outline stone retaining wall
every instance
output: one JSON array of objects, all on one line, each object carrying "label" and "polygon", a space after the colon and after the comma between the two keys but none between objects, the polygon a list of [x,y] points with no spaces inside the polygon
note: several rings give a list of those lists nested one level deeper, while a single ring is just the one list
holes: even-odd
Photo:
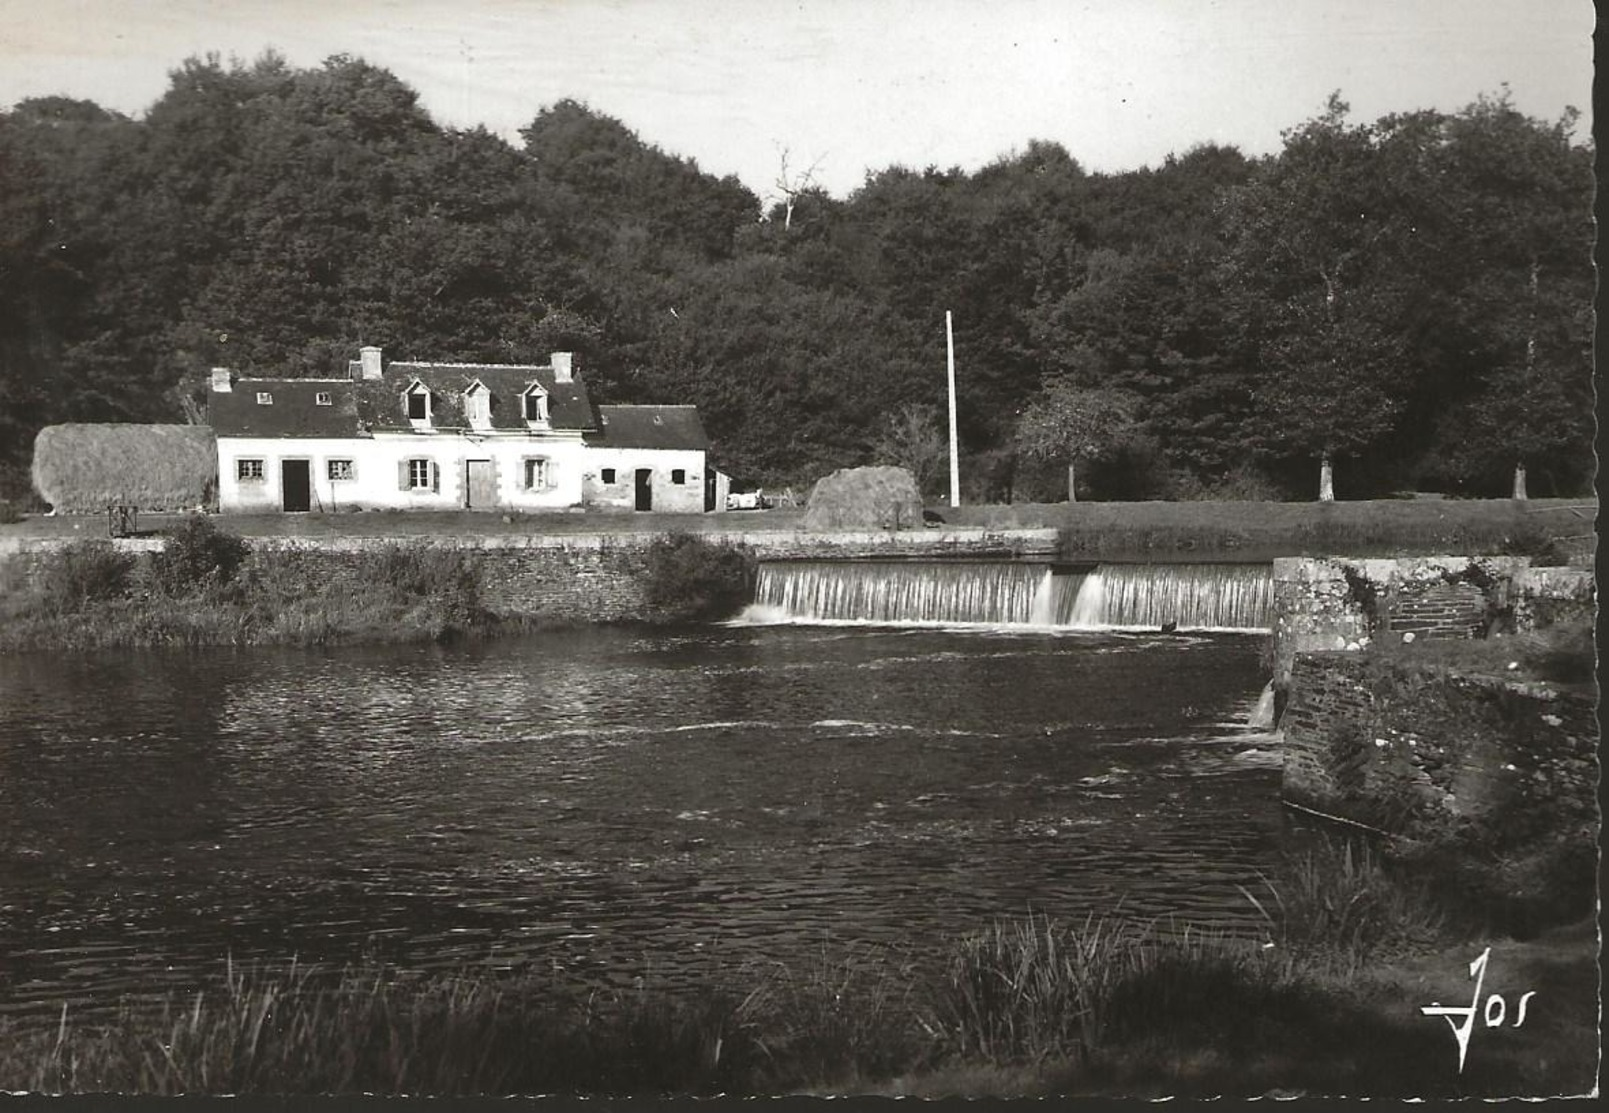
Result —
[{"label": "stone retaining wall", "polygon": [[1292,673],[1290,701],[1280,726],[1284,735],[1283,795],[1291,802],[1414,840],[1471,838],[1494,851],[1527,844],[1597,821],[1598,728],[1593,697],[1546,687],[1447,674],[1418,667],[1377,662],[1358,654],[1328,652],[1297,655]]},{"label": "stone retaining wall", "polygon": [[1284,692],[1291,682],[1290,669],[1297,653],[1357,649],[1380,637],[1472,638],[1505,626],[1521,631],[1593,613],[1596,586],[1590,569],[1563,567],[1531,568],[1527,557],[1497,556],[1476,557],[1435,556],[1392,559],[1316,558],[1282,558],[1274,561],[1273,671],[1276,688]]},{"label": "stone retaining wall", "polygon": [[[645,554],[661,534],[637,532],[612,534],[525,534],[418,537],[249,538],[253,561],[274,561],[274,554],[294,554],[298,567],[292,574],[313,577],[350,554],[390,547],[441,547],[475,551],[481,574],[483,603],[497,614],[578,622],[611,622],[641,617],[645,611]],[[866,532],[738,531],[700,533],[704,541],[744,546],[760,560],[825,560],[866,558],[1048,560],[1055,554],[1056,536],[1053,530],[975,530],[956,529]],[[68,539],[11,539],[0,551],[0,592],[21,589],[36,573],[44,556],[71,543]],[[107,543],[130,553],[160,550],[162,538],[124,538]]]}]

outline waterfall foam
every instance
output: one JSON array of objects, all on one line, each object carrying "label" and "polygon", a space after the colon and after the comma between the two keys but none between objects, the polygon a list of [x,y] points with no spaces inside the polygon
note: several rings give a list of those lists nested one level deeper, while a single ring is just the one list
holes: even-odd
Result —
[{"label": "waterfall foam", "polygon": [[786,621],[1015,625],[1069,629],[1158,629],[1169,623],[1180,629],[1266,630],[1272,623],[1272,574],[1268,564],[1102,564],[1086,572],[1017,561],[873,561],[767,562],[760,567],[754,604],[740,621],[755,623]]}]

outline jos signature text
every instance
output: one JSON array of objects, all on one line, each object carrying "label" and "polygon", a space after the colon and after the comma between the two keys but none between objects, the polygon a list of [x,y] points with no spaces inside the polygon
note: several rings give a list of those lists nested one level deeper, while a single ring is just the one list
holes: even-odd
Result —
[{"label": "jos signature text", "polygon": [[[1459,1053],[1459,1073],[1462,1073],[1471,1036],[1474,1029],[1477,1014],[1481,1015],[1487,1028],[1500,1028],[1507,1022],[1508,1006],[1503,996],[1493,993],[1486,998],[1484,1008],[1481,1007],[1481,994],[1490,954],[1489,947],[1470,964],[1470,975],[1476,980],[1470,1006],[1442,1006],[1438,1001],[1420,1009],[1425,1016],[1440,1016],[1446,1019],[1457,1040]],[[1519,998],[1512,1027],[1517,1028],[1524,1025],[1528,1002],[1537,994],[1535,990],[1526,992]]]}]

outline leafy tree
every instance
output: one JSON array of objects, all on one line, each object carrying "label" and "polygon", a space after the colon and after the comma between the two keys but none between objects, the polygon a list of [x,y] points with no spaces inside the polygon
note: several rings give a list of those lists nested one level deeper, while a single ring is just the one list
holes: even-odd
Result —
[{"label": "leafy tree", "polygon": [[1332,470],[1335,458],[1363,454],[1387,438],[1405,405],[1405,316],[1414,304],[1416,208],[1435,194],[1422,159],[1391,159],[1407,145],[1389,143],[1401,127],[1347,124],[1347,105],[1333,94],[1323,115],[1287,133],[1283,152],[1249,183],[1230,192],[1224,275],[1239,319],[1256,351],[1259,368],[1255,391],[1263,450],[1275,455],[1316,457],[1320,464],[1320,499],[1333,499]]},{"label": "leafy tree", "polygon": [[1068,501],[1076,501],[1076,465],[1105,458],[1126,444],[1135,432],[1137,400],[1128,393],[1108,388],[1079,386],[1071,376],[1048,381],[1039,395],[1025,408],[1018,421],[1015,440],[1018,453],[1032,460],[1067,464]]},{"label": "leafy tree", "polygon": [[1552,124],[1526,117],[1513,108],[1506,88],[1497,97],[1482,97],[1445,123],[1445,201],[1457,216],[1463,258],[1477,263],[1458,267],[1449,330],[1456,339],[1457,376],[1442,396],[1430,423],[1438,430],[1427,450],[1447,479],[1497,491],[1500,471],[1511,470],[1513,496],[1525,498],[1527,467],[1540,467],[1554,493],[1583,486],[1592,469],[1591,309],[1593,293],[1591,204],[1593,181],[1591,150],[1572,141],[1578,115],[1570,109]]}]

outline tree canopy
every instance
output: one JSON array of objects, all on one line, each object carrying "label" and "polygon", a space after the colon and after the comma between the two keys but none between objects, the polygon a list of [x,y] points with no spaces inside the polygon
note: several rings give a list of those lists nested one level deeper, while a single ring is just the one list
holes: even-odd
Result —
[{"label": "tree canopy", "polygon": [[1416,111],[1356,122],[1338,94],[1262,160],[1208,143],[1138,171],[1095,175],[1060,145],[1038,139],[977,169],[881,167],[842,200],[795,173],[785,203],[769,214],[736,178],[715,176],[574,99],[543,107],[513,145],[481,128],[442,128],[394,74],[345,54],[303,70],[270,53],[250,62],[190,57],[172,71],[165,94],[137,120],[65,96],[25,100],[0,116],[0,497],[23,494],[34,433],[54,422],[199,419],[209,366],[273,375],[330,375],[366,343],[412,358],[511,361],[574,349],[598,401],[698,403],[717,464],[744,482],[804,486],[826,471],[894,455],[928,461],[946,404],[944,311],[954,312],[965,498],[1064,498],[1063,480],[1038,464],[1124,459],[1123,467],[1082,471],[1095,494],[1200,490],[1254,471],[1287,494],[1311,496],[1313,463],[1333,459],[1343,493],[1365,496],[1413,486],[1501,496],[1520,466],[1537,494],[1583,492],[1591,481],[1592,149],[1574,136],[1578,118],[1529,119],[1502,89],[1454,113]]}]

